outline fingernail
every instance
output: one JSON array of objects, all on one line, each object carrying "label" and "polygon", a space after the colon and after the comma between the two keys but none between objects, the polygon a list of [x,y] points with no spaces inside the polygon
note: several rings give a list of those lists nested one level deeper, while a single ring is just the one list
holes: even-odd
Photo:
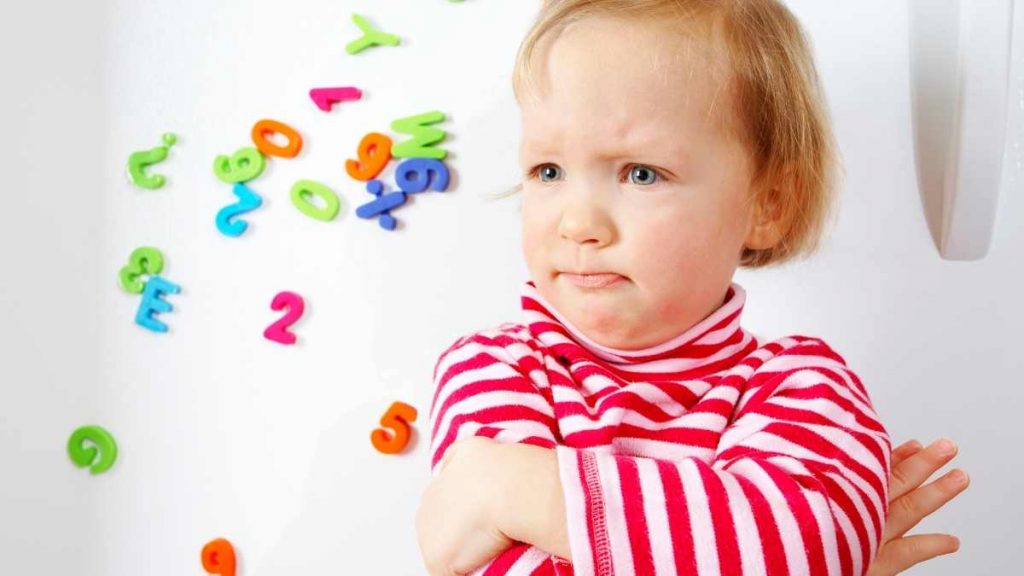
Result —
[{"label": "fingernail", "polygon": [[942,438],[936,442],[936,447],[940,455],[944,456],[954,454],[957,449],[956,445],[951,440],[946,438]]},{"label": "fingernail", "polygon": [[950,482],[958,486],[966,483],[967,479],[967,475],[963,471],[959,470],[955,470],[950,473],[948,477]]}]

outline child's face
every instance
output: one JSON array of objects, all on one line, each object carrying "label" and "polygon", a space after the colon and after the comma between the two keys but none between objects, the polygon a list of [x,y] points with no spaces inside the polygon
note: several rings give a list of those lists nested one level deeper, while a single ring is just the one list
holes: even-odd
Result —
[{"label": "child's face", "polygon": [[[752,213],[748,207],[750,170],[745,150],[719,126],[718,114],[732,110],[731,100],[713,79],[698,44],[691,45],[658,25],[592,16],[568,27],[546,53],[538,52],[536,72],[537,99],[527,93],[520,104],[522,115],[521,164],[526,175],[523,188],[523,246],[528,269],[541,294],[578,329],[600,345],[633,350],[658,344],[682,333],[721,306],[751,230]],[[598,288],[575,284],[572,272],[611,272],[621,277],[615,284]]]}]

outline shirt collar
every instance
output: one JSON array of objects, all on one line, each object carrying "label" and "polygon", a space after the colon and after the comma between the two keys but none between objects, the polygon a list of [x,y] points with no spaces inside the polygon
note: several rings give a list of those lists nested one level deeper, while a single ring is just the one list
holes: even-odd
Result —
[{"label": "shirt collar", "polygon": [[638,350],[622,350],[600,345],[587,337],[540,295],[533,280],[524,283],[521,290],[521,302],[524,322],[532,335],[570,363],[582,360],[599,360],[614,368],[634,372],[678,374],[719,369],[733,365],[757,347],[756,338],[741,327],[740,322],[747,292],[739,284],[732,282],[721,305],[707,317],[677,336],[657,345]]}]

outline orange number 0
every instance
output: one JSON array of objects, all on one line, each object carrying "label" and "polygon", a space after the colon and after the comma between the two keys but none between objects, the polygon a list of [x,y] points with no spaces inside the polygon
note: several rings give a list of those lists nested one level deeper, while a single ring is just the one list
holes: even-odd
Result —
[{"label": "orange number 0", "polygon": [[[252,130],[252,139],[257,149],[266,156],[273,156],[285,158],[294,158],[300,152],[303,143],[301,135],[292,127],[274,120],[265,119],[256,123]],[[279,146],[271,141],[267,135],[276,133],[285,136],[288,141],[287,146]]]}]

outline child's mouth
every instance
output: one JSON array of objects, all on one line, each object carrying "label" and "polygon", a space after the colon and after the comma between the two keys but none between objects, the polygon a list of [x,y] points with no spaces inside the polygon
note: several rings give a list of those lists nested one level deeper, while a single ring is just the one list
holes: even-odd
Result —
[{"label": "child's mouth", "polygon": [[611,273],[577,274],[562,271],[561,275],[575,285],[582,288],[605,288],[617,284],[625,278],[619,274]]}]

